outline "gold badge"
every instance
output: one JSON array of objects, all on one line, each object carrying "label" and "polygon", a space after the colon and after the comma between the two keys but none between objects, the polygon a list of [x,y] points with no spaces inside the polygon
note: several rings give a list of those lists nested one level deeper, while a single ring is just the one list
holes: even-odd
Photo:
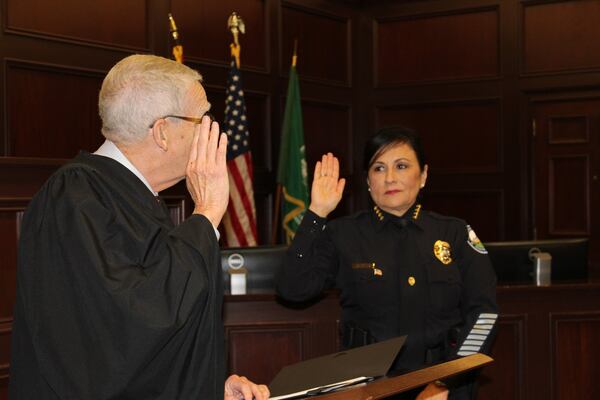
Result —
[{"label": "gold badge", "polygon": [[434,244],[433,248],[436,258],[441,261],[444,265],[448,265],[452,262],[450,245],[446,242],[439,240],[437,240]]},{"label": "gold badge", "polygon": [[411,276],[408,279],[408,283],[410,286],[414,286],[416,282],[415,278]]}]

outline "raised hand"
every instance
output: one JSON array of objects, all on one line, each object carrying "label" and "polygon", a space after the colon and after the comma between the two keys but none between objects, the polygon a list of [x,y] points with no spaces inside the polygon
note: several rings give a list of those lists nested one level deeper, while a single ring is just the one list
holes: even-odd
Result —
[{"label": "raised hand", "polygon": [[220,133],[218,123],[212,122],[209,117],[205,116],[200,124],[196,127],[186,172],[186,186],[195,204],[194,214],[202,214],[210,220],[214,227],[218,226],[226,210],[229,198],[229,185],[226,161],[227,135]]},{"label": "raised hand", "polygon": [[341,200],[345,184],[345,178],[339,179],[339,161],[332,153],[328,153],[322,156],[322,160],[316,163],[311,191],[311,201],[309,209],[316,214],[324,218],[335,209]]}]

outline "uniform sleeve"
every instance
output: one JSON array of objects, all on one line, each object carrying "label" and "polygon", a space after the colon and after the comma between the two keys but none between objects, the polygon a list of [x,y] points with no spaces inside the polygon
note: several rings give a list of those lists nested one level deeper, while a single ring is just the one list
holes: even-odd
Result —
[{"label": "uniform sleeve", "polygon": [[461,261],[461,272],[463,289],[461,295],[461,312],[464,322],[457,333],[455,349],[457,355],[465,356],[477,353],[489,353],[494,336],[498,314],[496,299],[496,276],[484,246],[479,240],[470,226],[466,225],[459,236],[459,245]]},{"label": "uniform sleeve", "polygon": [[[106,196],[82,174],[69,171],[54,181],[36,201],[24,226],[20,249],[21,267],[28,269],[19,276],[29,327],[42,374],[60,398],[101,399],[118,397],[151,365],[171,365],[173,371],[188,354],[178,354],[177,347],[185,349],[186,341],[192,341],[207,308],[214,291],[211,281],[217,278],[212,270],[217,263],[218,246],[212,225],[204,216],[193,216],[176,228],[156,220],[144,204],[132,204],[117,196]],[[156,371],[157,377],[165,376],[166,370]]]},{"label": "uniform sleeve", "polygon": [[307,210],[296,234],[286,253],[282,269],[277,277],[277,292],[283,298],[292,301],[301,301],[308,300],[317,296],[333,284],[338,267],[338,255],[331,237],[331,230],[326,224],[327,220],[320,217],[311,211]]}]

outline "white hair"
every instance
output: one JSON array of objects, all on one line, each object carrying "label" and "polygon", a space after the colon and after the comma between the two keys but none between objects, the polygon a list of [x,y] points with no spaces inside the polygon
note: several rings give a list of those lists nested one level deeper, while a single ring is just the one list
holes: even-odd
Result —
[{"label": "white hair", "polygon": [[151,55],[133,55],[125,58],[117,63],[108,73],[103,82],[99,97],[99,113],[102,120],[102,133],[106,138],[115,142],[133,143],[145,137],[150,126],[158,119],[167,115],[180,115],[183,111],[184,99],[188,91],[195,82],[201,81],[201,75],[196,71],[184,65],[165,58]]}]

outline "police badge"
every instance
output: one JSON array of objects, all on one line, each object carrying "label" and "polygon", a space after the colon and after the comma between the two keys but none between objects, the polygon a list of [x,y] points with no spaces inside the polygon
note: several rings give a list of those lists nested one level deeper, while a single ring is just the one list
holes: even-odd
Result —
[{"label": "police badge", "polygon": [[439,240],[437,240],[434,244],[433,248],[434,254],[439,261],[446,265],[450,264],[452,262],[451,253],[451,249],[449,243]]}]

